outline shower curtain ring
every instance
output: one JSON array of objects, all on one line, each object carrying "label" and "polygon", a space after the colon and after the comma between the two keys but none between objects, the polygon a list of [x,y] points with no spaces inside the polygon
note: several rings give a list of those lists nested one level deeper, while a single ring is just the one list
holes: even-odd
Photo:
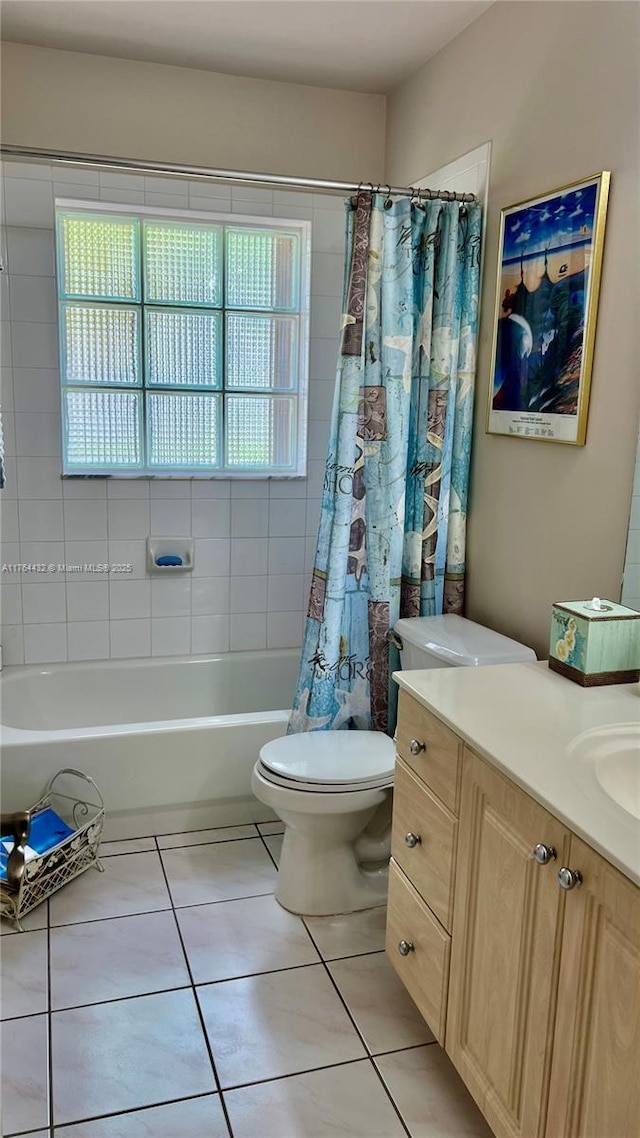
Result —
[{"label": "shower curtain ring", "polygon": [[384,209],[388,209],[392,207],[391,190],[390,184],[387,184],[387,191],[384,202]]}]

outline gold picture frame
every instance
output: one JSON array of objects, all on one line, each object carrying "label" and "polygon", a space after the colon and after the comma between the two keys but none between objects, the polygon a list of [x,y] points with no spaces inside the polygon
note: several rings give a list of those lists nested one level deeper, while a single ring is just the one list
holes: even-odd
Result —
[{"label": "gold picture frame", "polygon": [[502,209],[501,218],[492,351],[486,432],[494,434],[581,446],[585,443],[610,176],[605,170],[597,175]]}]

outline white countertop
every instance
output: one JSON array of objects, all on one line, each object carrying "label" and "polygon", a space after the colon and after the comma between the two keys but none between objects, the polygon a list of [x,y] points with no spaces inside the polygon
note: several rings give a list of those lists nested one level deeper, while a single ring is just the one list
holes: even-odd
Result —
[{"label": "white countertop", "polygon": [[613,801],[599,785],[592,765],[576,757],[571,745],[578,735],[610,725],[640,723],[640,684],[612,685],[587,689],[549,670],[546,662],[397,672],[393,676],[400,686],[441,719],[480,754],[515,781],[533,797],[640,886],[640,821]]}]

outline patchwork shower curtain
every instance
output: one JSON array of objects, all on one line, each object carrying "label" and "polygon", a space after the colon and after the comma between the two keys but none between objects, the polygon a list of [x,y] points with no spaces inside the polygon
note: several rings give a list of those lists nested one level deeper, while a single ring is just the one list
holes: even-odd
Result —
[{"label": "patchwork shower curtain", "polygon": [[288,731],[371,729],[392,732],[395,725],[395,685],[389,679],[398,658],[386,639],[398,617],[463,611],[465,534],[476,346],[481,228],[480,205],[434,200],[421,205],[408,198],[390,199],[380,194],[362,193],[347,203],[347,268],[341,344],[317,547],[299,677]]}]

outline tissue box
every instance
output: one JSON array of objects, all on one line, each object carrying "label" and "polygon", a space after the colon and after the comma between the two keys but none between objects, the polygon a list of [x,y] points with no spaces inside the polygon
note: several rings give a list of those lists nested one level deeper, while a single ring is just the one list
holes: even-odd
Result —
[{"label": "tissue box", "polygon": [[640,679],[640,613],[619,604],[595,598],[589,601],[555,602],[552,607],[549,666],[553,670],[585,687],[634,682]]}]

